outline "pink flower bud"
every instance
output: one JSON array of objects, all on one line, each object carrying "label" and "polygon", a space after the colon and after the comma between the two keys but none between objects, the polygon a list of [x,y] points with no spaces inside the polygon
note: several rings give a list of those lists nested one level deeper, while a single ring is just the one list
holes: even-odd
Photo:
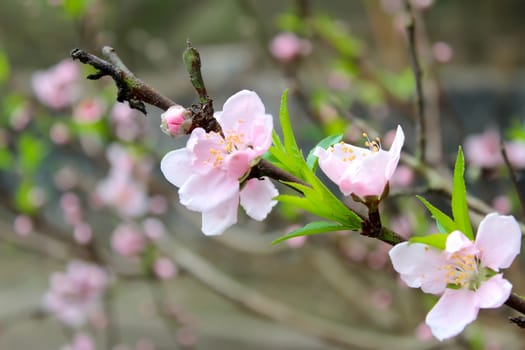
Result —
[{"label": "pink flower bud", "polygon": [[161,130],[172,137],[184,135],[188,132],[191,125],[191,121],[189,117],[190,112],[180,105],[176,105],[171,107],[167,110],[161,115]]},{"label": "pink flower bud", "polygon": [[116,228],[112,236],[111,245],[114,251],[119,254],[126,257],[131,257],[135,256],[139,254],[144,250],[146,242],[144,238],[139,230],[133,226],[125,224],[123,224]]},{"label": "pink flower bud", "polygon": [[300,38],[294,33],[285,32],[279,34],[274,38],[270,44],[270,51],[273,56],[278,60],[284,63],[288,63],[301,56],[305,56],[309,54],[312,50],[310,41],[305,40]]},{"label": "pink flower bud", "polygon": [[177,273],[177,268],[173,262],[170,259],[163,257],[156,260],[154,266],[154,270],[155,274],[159,279],[163,280],[167,280],[173,278]]}]

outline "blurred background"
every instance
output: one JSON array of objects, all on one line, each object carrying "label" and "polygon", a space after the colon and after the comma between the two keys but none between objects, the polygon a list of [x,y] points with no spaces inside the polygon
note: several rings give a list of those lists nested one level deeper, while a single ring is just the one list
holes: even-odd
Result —
[{"label": "blurred background", "polygon": [[[160,132],[160,110],[148,105],[148,117],[115,102],[116,89],[111,80],[89,81],[83,78],[94,70],[70,59],[71,49],[80,48],[100,56],[103,45],[114,46],[122,60],[138,77],[184,107],[198,102],[181,58],[188,38],[200,52],[204,81],[218,111],[229,96],[242,89],[256,90],[270,114],[277,118],[282,90],[290,89],[289,107],[296,133],[305,154],[324,136],[341,133],[346,141],[363,144],[362,131],[381,138],[388,149],[394,127],[400,123],[408,136],[404,151],[414,153],[415,89],[405,26],[411,20],[402,0],[307,1],[275,1],[3,0],[0,9],[0,349],[487,349],[521,349],[525,338],[522,331],[506,319],[514,313],[508,308],[482,311],[479,319],[458,337],[440,344],[431,337],[423,319],[436,299],[401,284],[387,259],[389,246],[349,232],[325,234],[271,246],[270,242],[297,226],[316,220],[298,209],[279,204],[264,222],[254,222],[239,211],[239,223],[221,236],[208,239],[200,231],[200,216],[179,205],[177,190],[160,175],[159,161],[166,152],[185,145],[186,138],[174,139]],[[429,166],[444,173],[452,166],[459,143],[466,147],[468,190],[485,202],[488,209],[523,218],[516,193],[521,187],[521,169],[525,169],[525,51],[520,47],[525,37],[525,2],[514,0],[494,1],[412,0],[419,60],[422,67],[427,123],[427,154]],[[448,199],[408,165],[401,164],[392,183],[392,197],[383,207],[384,223],[406,237],[436,232],[434,223],[412,194],[423,194],[447,209]],[[506,275],[517,293],[524,291],[523,261],[516,261]],[[505,141],[512,166],[517,170],[518,188],[512,185],[498,146]]]}]

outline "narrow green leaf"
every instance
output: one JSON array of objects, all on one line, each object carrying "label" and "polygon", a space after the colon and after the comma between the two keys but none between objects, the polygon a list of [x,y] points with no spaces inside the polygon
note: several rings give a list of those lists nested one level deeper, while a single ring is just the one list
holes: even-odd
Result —
[{"label": "narrow green leaf", "polygon": [[461,146],[460,145],[458,152],[454,170],[453,186],[451,207],[454,220],[459,230],[472,240],[474,239],[472,228],[469,216],[466,195],[466,188],[464,178],[464,159]]},{"label": "narrow green leaf", "polygon": [[276,244],[284,241],[291,238],[300,236],[317,234],[336,231],[347,230],[348,228],[338,223],[323,221],[317,221],[308,224],[301,228],[295,230],[273,241],[272,244]]},{"label": "narrow green leaf", "polygon": [[436,220],[438,224],[444,229],[446,233],[450,233],[458,229],[456,224],[450,217],[434,206],[424,198],[420,196],[416,196],[423,204],[429,211]]},{"label": "narrow green leaf", "polygon": [[309,153],[307,157],[306,162],[310,169],[314,171],[316,170],[318,163],[318,157],[314,155],[315,149],[318,147],[325,149],[342,140],[342,134],[337,134],[339,135],[332,135],[327,137],[323,139],[314,147],[312,149]]},{"label": "narrow green leaf", "polygon": [[419,236],[410,238],[409,241],[411,243],[422,243],[436,248],[442,250],[444,250],[446,246],[446,242],[448,235],[449,234],[439,233],[435,233],[437,234],[432,234],[424,236]]},{"label": "narrow green leaf", "polygon": [[286,151],[289,155],[293,155],[298,151],[298,147],[294,136],[288,111],[287,99],[288,93],[287,88],[283,93],[281,99],[279,118],[283,134],[283,140]]}]

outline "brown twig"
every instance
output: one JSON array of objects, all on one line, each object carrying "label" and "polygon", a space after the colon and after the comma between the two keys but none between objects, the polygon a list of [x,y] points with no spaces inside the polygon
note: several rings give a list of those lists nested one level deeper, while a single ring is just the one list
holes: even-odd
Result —
[{"label": "brown twig", "polygon": [[509,172],[509,175],[513,184],[517,196],[520,203],[520,205],[522,212],[522,217],[525,217],[525,200],[519,186],[517,178],[513,167],[509,160],[506,148],[503,142],[502,142],[500,147],[501,149],[501,153],[504,160],[506,166]]},{"label": "brown twig", "polygon": [[406,16],[407,16],[405,28],[407,36],[407,42],[410,59],[416,85],[416,96],[417,116],[415,126],[417,145],[416,157],[423,163],[425,163],[426,141],[426,130],[425,107],[423,88],[422,70],[421,68],[417,51],[416,32],[416,28],[415,19],[410,2],[409,0],[404,0]]}]

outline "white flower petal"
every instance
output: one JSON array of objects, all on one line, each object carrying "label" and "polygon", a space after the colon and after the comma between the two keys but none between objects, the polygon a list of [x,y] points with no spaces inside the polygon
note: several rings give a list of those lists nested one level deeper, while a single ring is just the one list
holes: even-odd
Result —
[{"label": "white flower petal", "polygon": [[239,184],[237,179],[228,176],[225,172],[219,171],[214,171],[205,176],[193,175],[187,180],[179,190],[180,202],[189,209],[200,212],[206,212],[211,210],[238,195],[239,189]]},{"label": "white flower petal", "polygon": [[175,150],[168,153],[162,159],[160,164],[162,173],[169,182],[178,187],[181,187],[184,182],[191,176],[192,170],[191,172],[190,158],[186,148]]},{"label": "white flower petal", "polygon": [[405,242],[396,245],[391,249],[389,253],[394,269],[399,273],[402,280],[406,282],[408,286],[415,288],[420,287],[426,293],[438,294],[444,291],[446,286],[446,280],[445,278],[446,270],[442,268],[447,262],[443,254],[439,251],[424,244],[418,243],[411,243]]},{"label": "white flower petal", "polygon": [[240,201],[241,205],[249,216],[256,220],[264,220],[268,214],[277,203],[277,201],[272,199],[278,195],[278,191],[270,180],[266,177],[259,179],[250,179],[244,186],[240,193]]},{"label": "white flower petal", "polygon": [[426,320],[426,324],[430,327],[433,334],[437,339],[442,340],[452,337],[461,333],[466,326],[476,319],[479,309],[475,292],[463,289],[456,290],[446,289],[440,299],[427,315]]},{"label": "white flower petal", "polygon": [[508,268],[520,251],[521,245],[521,232],[518,224],[513,216],[505,216],[494,213],[491,213],[482,220],[479,226],[475,244],[480,251],[480,258],[483,265],[491,268],[497,271],[501,268]]},{"label": "white flower petal", "polygon": [[212,210],[202,213],[202,231],[205,235],[210,236],[222,234],[225,230],[236,223],[237,221],[238,196],[237,196],[217,207]]},{"label": "white flower petal", "polygon": [[477,299],[479,300],[479,307],[484,308],[497,308],[503,305],[503,304],[509,297],[511,293],[512,288],[512,284],[501,276],[503,274],[499,274],[494,276],[488,280],[482,283],[476,292]]}]

